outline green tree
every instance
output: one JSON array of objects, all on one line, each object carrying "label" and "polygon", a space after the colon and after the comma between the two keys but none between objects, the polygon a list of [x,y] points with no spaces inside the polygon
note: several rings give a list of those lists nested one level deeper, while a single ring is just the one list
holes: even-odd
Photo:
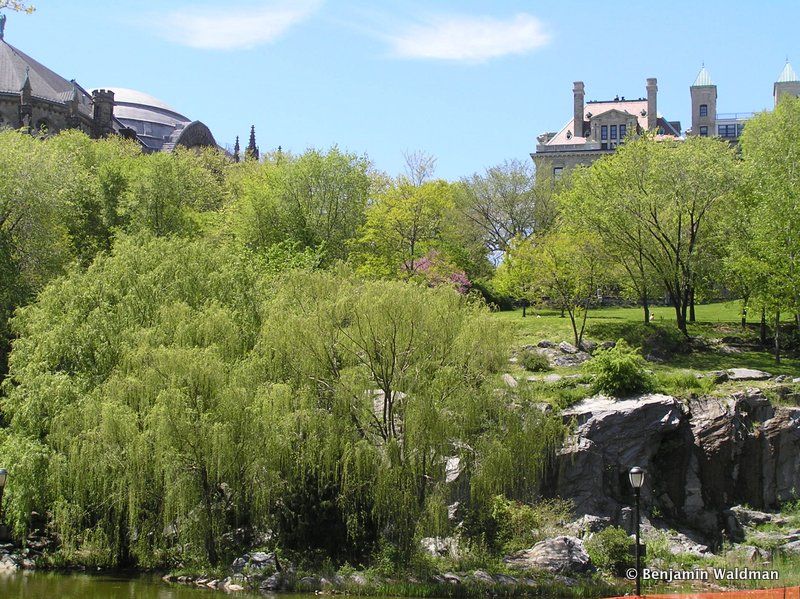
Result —
[{"label": "green tree", "polygon": [[543,182],[538,185],[532,164],[511,160],[488,169],[482,174],[475,174],[471,177],[463,179],[456,195],[458,208],[466,220],[478,229],[487,252],[506,254],[513,239],[522,238],[545,229],[552,223],[555,216],[555,203],[550,192],[550,186]]},{"label": "green tree", "polygon": [[576,347],[581,347],[589,309],[597,300],[603,287],[608,284],[610,276],[608,260],[598,240],[589,233],[561,227],[541,236],[530,237],[518,243],[511,251],[508,259],[498,269],[497,284],[500,289],[517,298],[541,304],[549,303],[562,309],[569,317]]},{"label": "green tree", "polygon": [[774,345],[776,360],[780,360],[780,329],[781,311],[800,314],[800,226],[797,215],[800,204],[800,175],[797,168],[800,151],[797,140],[800,135],[800,100],[784,95],[773,112],[760,114],[749,121],[741,139],[746,194],[737,213],[748,230],[746,238],[731,238],[732,255],[728,266],[745,278],[758,300],[774,317]]},{"label": "green tree", "polygon": [[439,180],[423,183],[417,187],[402,178],[374,200],[366,212],[366,219],[355,242],[356,258],[360,271],[368,275],[383,277],[414,276],[427,252],[443,247],[443,240],[448,234],[448,229],[452,221],[448,218],[454,210],[454,200],[452,186],[445,181]]},{"label": "green tree", "polygon": [[250,248],[265,248],[275,243],[288,241],[321,251],[325,265],[347,257],[348,243],[364,220],[364,214],[373,184],[372,166],[365,157],[342,152],[335,147],[326,152],[310,149],[297,158],[284,153],[271,155],[263,164],[244,164],[239,168],[240,174],[234,181],[236,199],[231,209],[232,227],[236,236]]},{"label": "green tree", "polygon": [[536,410],[512,410],[494,394],[495,380],[505,362],[509,331],[498,326],[483,306],[447,288],[432,289],[398,281],[362,281],[345,271],[310,272],[312,253],[292,254],[286,247],[271,254],[244,251],[240,245],[146,234],[117,237],[112,252],[100,254],[87,269],[75,267],[45,288],[34,303],[18,311],[13,323],[17,335],[2,410],[11,425],[0,434],[0,461],[13,462],[7,514],[18,536],[26,533],[31,509],[48,516],[61,541],[62,558],[86,564],[167,566],[214,564],[232,558],[255,535],[270,529],[282,549],[324,552],[336,559],[366,562],[375,548],[388,545],[407,558],[416,538],[446,528],[446,463],[457,456],[467,473],[473,503],[485,506],[497,493],[531,496],[562,433],[561,422]]},{"label": "green tree", "polygon": [[601,237],[608,250],[624,268],[633,287],[646,305],[651,294],[653,274],[666,291],[675,310],[678,328],[687,335],[687,323],[696,288],[702,282],[701,274],[709,271],[708,261],[719,259],[715,249],[718,239],[715,228],[726,201],[736,191],[737,171],[734,152],[724,140],[693,136],[682,142],[661,141],[646,135],[640,138],[628,141],[614,153],[594,163],[587,171],[576,175],[575,187],[566,196],[570,218],[579,220]]}]

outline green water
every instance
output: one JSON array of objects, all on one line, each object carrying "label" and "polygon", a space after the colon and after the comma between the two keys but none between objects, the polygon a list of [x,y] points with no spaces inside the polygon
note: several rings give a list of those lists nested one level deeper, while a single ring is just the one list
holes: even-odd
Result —
[{"label": "green water", "polygon": [[[126,577],[98,574],[64,574],[44,572],[24,572],[6,573],[0,571],[0,599],[215,599],[223,599],[228,596],[244,599],[264,598],[264,595],[240,592],[228,595],[221,591],[163,583],[159,577],[151,576]],[[292,599],[310,599],[313,595],[292,594]]]}]

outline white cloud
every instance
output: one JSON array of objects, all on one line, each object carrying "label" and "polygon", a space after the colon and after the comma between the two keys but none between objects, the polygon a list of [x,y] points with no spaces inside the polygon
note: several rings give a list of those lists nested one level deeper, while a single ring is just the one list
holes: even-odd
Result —
[{"label": "white cloud", "polygon": [[413,25],[400,32],[388,37],[393,55],[403,58],[448,60],[455,61],[480,62],[507,55],[527,53],[545,45],[550,41],[551,37],[539,20],[531,15],[522,13],[505,20],[487,16],[453,16],[433,18],[424,23]]},{"label": "white cloud", "polygon": [[176,10],[168,13],[159,18],[162,36],[172,42],[194,48],[218,50],[246,49],[273,42],[294,25],[308,18],[321,4],[321,0],[295,0],[291,2],[272,2],[255,6],[230,8],[230,5],[214,8],[199,8],[194,7]]}]

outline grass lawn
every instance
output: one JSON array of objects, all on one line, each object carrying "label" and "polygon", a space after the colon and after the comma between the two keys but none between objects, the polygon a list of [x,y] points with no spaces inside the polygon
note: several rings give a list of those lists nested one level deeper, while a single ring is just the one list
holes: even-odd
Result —
[{"label": "grass lawn", "polygon": [[[800,376],[800,361],[794,356],[784,356],[780,365],[776,364],[773,355],[756,347],[747,347],[740,353],[730,354],[717,351],[697,351],[671,354],[662,365],[655,366],[655,370],[693,370],[700,371],[719,370],[737,367],[755,368],[775,374],[786,374]],[[731,301],[696,306],[696,322],[689,325],[689,335],[709,338],[736,337],[747,343],[757,343],[759,331],[758,315],[752,314],[748,321],[748,329],[743,332],[740,323],[740,301]],[[569,317],[561,318],[559,311],[527,309],[528,316],[523,319],[521,310],[498,312],[494,315],[499,321],[510,323],[515,329],[515,347],[535,343],[543,339],[574,342]],[[636,344],[636,338],[646,331],[641,308],[610,307],[591,310],[588,316],[585,338],[600,341],[624,338]],[[653,324],[670,332],[675,325],[674,309],[670,307],[653,307],[650,312],[654,315]]]}]

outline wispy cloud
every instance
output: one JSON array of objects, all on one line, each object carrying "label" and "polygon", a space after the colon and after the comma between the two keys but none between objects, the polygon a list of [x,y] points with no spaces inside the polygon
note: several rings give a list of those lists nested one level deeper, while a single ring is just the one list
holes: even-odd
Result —
[{"label": "wispy cloud", "polygon": [[530,14],[520,13],[509,19],[500,19],[488,16],[460,16],[456,15],[432,17],[423,22],[412,25],[388,37],[393,56],[404,58],[475,62],[482,62],[502,56],[527,53],[548,44],[551,37],[540,20]]},{"label": "wispy cloud", "polygon": [[322,0],[294,0],[252,4],[248,6],[232,6],[228,3],[224,3],[220,6],[203,8],[189,7],[172,11],[159,18],[161,36],[177,44],[194,48],[218,50],[246,49],[273,42],[294,25],[306,19],[322,4]]}]

